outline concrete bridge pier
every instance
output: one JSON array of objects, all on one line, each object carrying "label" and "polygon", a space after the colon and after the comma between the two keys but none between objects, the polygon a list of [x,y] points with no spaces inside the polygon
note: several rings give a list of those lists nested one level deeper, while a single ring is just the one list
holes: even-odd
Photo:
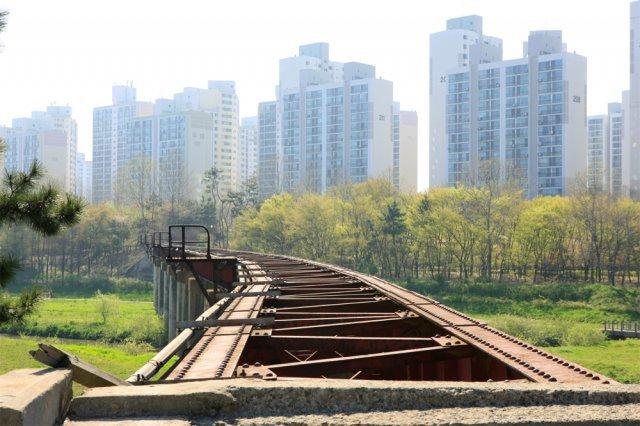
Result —
[{"label": "concrete bridge pier", "polygon": [[189,271],[183,269],[183,270],[178,271],[177,276],[178,287],[177,298],[177,316],[176,318],[178,322],[183,321],[187,321],[188,307],[188,284],[191,274]]},{"label": "concrete bridge pier", "polygon": [[172,340],[177,334],[176,327],[177,322],[195,320],[209,307],[196,280],[189,270],[183,269],[174,272],[170,264],[166,262],[155,262],[153,270],[154,296],[154,307],[157,314],[163,318],[168,339]]},{"label": "concrete bridge pier", "polygon": [[170,268],[168,263],[164,263],[162,268],[163,272],[163,279],[162,281],[163,293],[162,314],[163,318],[168,319],[169,307],[169,301],[170,287],[169,283],[170,279]]},{"label": "concrete bridge pier", "polygon": [[167,313],[167,321],[166,321],[168,333],[168,340],[170,341],[174,339],[176,335],[176,318],[177,296],[177,283],[176,274],[172,271],[168,271],[167,278],[167,289],[168,295],[167,302],[168,300]]},{"label": "concrete bridge pier", "polygon": [[159,261],[153,260],[153,275],[154,297],[154,308],[157,315],[159,312],[159,306],[161,297],[160,288],[161,276],[162,272],[161,267]]},{"label": "concrete bridge pier", "polygon": [[187,303],[187,316],[189,321],[196,320],[199,315],[204,311],[204,298],[195,278],[188,278],[187,287],[188,298]]}]

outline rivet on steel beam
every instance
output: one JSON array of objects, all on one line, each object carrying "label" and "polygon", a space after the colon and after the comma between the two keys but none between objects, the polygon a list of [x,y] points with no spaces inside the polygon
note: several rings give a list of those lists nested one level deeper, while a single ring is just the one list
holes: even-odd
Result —
[{"label": "rivet on steel beam", "polygon": [[552,377],[548,379],[550,380],[548,381],[553,382],[557,382],[557,379],[554,377]]},{"label": "rivet on steel beam", "polygon": [[261,363],[259,362],[255,362],[254,365],[256,367],[260,367],[261,365]]}]

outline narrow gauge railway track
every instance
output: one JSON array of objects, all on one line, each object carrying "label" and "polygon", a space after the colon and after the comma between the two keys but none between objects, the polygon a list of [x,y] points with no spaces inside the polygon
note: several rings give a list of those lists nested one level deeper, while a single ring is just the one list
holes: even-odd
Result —
[{"label": "narrow gauge railway track", "polygon": [[[613,380],[546,352],[452,309],[435,300],[412,292],[375,277],[336,266],[290,257],[229,250],[205,250],[195,248],[187,250],[190,257],[236,258],[238,263],[238,279],[232,292],[215,296],[218,300],[204,320],[179,324],[184,328],[197,330],[200,336],[164,379],[169,381],[240,377],[286,380],[303,378],[389,380],[509,381],[577,383],[615,383]],[[133,375],[131,381],[140,381],[140,376]]]}]

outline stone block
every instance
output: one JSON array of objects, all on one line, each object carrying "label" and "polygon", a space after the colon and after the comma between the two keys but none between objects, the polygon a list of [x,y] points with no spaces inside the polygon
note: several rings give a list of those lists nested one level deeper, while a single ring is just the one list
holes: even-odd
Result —
[{"label": "stone block", "polygon": [[72,396],[71,371],[66,369],[18,369],[0,376],[0,425],[48,425],[59,424],[64,418]]}]

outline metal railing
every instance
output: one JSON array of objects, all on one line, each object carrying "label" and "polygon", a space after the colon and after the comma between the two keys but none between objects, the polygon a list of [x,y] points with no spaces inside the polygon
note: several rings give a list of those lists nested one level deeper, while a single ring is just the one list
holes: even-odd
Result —
[{"label": "metal railing", "polygon": [[[205,250],[206,259],[211,259],[211,240],[209,230],[204,226],[191,224],[189,225],[170,225],[168,235],[168,251],[167,258],[172,259],[177,258],[186,259],[188,249],[196,249]],[[202,235],[206,235],[206,239],[197,238]]]},{"label": "metal railing", "polygon": [[603,330],[608,336],[613,337],[636,337],[640,338],[640,322],[636,321],[603,321]]}]

